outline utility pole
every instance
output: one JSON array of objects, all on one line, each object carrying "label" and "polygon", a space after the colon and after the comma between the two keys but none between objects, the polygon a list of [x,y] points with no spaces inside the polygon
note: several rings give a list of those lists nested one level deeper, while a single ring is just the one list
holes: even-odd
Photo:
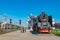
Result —
[{"label": "utility pole", "polygon": [[4,30],[5,28],[6,24],[5,26],[7,19],[7,17],[5,13],[4,15],[4,20],[3,24],[4,22],[3,26],[4,24]]}]

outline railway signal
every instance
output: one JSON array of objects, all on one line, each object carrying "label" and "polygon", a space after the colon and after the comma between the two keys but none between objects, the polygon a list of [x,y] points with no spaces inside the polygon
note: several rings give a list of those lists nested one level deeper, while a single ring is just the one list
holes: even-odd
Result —
[{"label": "railway signal", "polygon": [[21,18],[19,21],[20,27],[21,25]]}]

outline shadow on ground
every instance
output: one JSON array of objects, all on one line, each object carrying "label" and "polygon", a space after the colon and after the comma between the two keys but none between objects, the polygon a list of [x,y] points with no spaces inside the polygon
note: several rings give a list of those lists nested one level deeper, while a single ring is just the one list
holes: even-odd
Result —
[{"label": "shadow on ground", "polygon": [[39,32],[35,31],[29,31],[33,34],[41,34]]},{"label": "shadow on ground", "polygon": [[35,31],[29,31],[33,34],[51,34],[49,33],[42,33]]},{"label": "shadow on ground", "polygon": [[60,37],[60,35],[55,34],[55,35]]}]

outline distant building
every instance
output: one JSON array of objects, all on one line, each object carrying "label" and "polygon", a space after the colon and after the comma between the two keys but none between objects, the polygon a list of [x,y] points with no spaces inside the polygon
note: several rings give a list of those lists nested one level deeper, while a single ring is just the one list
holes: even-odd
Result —
[{"label": "distant building", "polygon": [[0,28],[3,29],[1,28],[8,29],[17,28],[17,25],[12,23],[12,19],[10,17],[10,23],[7,22],[7,17],[5,13],[4,16],[4,21],[2,22],[0,22]]},{"label": "distant building", "polygon": [[60,29],[60,23],[55,23],[54,26],[56,29]]},{"label": "distant building", "polygon": [[1,23],[0,21],[0,29],[1,27],[2,21]]},{"label": "distant building", "polygon": [[4,25],[1,25],[3,22],[0,22],[0,26],[0,28],[9,29],[14,29],[18,27],[17,25],[13,24],[6,23],[4,27]]}]

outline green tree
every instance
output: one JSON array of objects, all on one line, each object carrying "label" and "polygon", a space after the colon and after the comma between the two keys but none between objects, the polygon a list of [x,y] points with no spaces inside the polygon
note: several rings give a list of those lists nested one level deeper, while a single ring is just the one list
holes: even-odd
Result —
[{"label": "green tree", "polygon": [[52,18],[51,14],[48,18],[48,21],[52,27]]}]

